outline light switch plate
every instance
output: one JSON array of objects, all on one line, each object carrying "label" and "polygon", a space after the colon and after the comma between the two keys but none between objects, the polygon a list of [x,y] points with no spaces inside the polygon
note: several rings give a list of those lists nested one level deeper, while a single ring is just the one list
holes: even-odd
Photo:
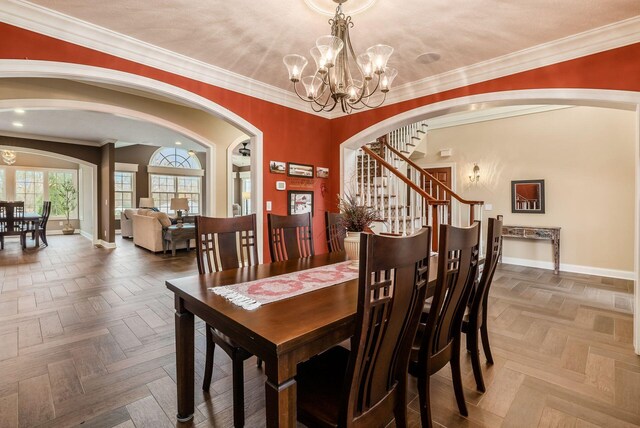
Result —
[{"label": "light switch plate", "polygon": [[493,207],[492,208],[492,204],[485,204],[484,207],[485,207],[485,211],[492,211]]},{"label": "light switch plate", "polygon": [[266,201],[266,211],[271,211],[272,209],[272,202],[270,201]]}]

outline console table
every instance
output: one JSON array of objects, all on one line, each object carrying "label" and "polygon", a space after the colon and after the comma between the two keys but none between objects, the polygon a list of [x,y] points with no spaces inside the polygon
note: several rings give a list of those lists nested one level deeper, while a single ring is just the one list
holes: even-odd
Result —
[{"label": "console table", "polygon": [[[538,240],[550,240],[553,246],[554,266],[554,274],[558,274],[560,263],[560,227],[521,226],[503,225],[502,230],[502,237]],[[500,257],[500,262],[502,258],[502,251]]]}]

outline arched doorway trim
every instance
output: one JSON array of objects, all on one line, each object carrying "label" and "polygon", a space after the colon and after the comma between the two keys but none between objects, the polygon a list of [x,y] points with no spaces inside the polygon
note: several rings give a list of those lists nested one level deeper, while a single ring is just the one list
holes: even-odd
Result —
[{"label": "arched doorway trim", "polygon": [[[176,86],[161,81],[138,75],[110,69],[78,64],[46,61],[28,60],[2,59],[0,63],[0,78],[48,78],[69,79],[114,85],[136,89],[164,96],[187,106],[205,111],[230,123],[250,136],[252,146],[255,150],[256,164],[256,176],[260,181],[256,186],[255,202],[257,207],[262,207],[263,191],[262,181],[263,135],[262,131],[249,122],[238,115],[206,98]],[[259,254],[262,258],[263,222],[263,214],[261,208],[257,212],[258,241]],[[208,149],[208,155],[207,169],[215,174],[215,165],[214,158],[216,154],[215,144]],[[215,190],[215,182],[211,181],[212,186]]]},{"label": "arched doorway trim", "polygon": [[[84,160],[65,155],[36,149],[13,146],[9,144],[0,145],[0,150],[13,150],[21,152],[34,154],[59,159],[78,164],[90,168],[92,181],[92,194],[97,195],[98,189],[97,183],[98,179],[98,165],[93,164]],[[92,200],[91,205],[92,217],[91,221],[92,227],[92,235],[84,234],[81,228],[81,235],[91,240],[94,245],[102,245],[106,248],[114,248],[116,245],[111,245],[98,239],[98,199],[96,195]]]},{"label": "arched doorway trim", "polygon": [[[546,104],[574,105],[622,109],[636,112],[635,176],[634,255],[634,308],[640,307],[640,113],[640,92],[597,89],[531,89],[488,93],[457,98],[418,107],[381,121],[363,130],[340,144],[340,191],[344,193],[344,183],[350,172],[346,168],[355,155],[356,149],[393,130],[417,121],[469,110],[509,105]],[[640,355],[640,319],[638,309],[634,309],[634,346],[636,354]]]}]

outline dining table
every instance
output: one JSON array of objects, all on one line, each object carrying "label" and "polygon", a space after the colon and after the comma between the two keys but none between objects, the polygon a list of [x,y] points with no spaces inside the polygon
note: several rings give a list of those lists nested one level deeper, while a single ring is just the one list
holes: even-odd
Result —
[{"label": "dining table", "polygon": [[[358,278],[260,306],[253,310],[243,309],[209,289],[213,287],[238,284],[347,261],[347,256],[343,251],[297,259],[197,275],[166,281],[166,287],[175,294],[175,320],[176,342],[178,421],[190,421],[194,416],[194,317],[198,317],[227,336],[235,343],[263,360],[265,364],[265,402],[267,427],[296,427],[296,381],[297,365],[353,336],[355,332],[355,318],[357,306]],[[430,257],[429,287],[433,288],[437,274],[437,254]]]},{"label": "dining table", "polygon": [[[36,212],[25,212],[21,219],[16,220],[21,222],[27,225],[27,229],[35,231],[35,243],[36,248],[39,247],[39,237],[38,226],[41,220],[41,215]],[[9,229],[10,230],[14,229],[11,226]],[[16,221],[14,218],[14,222]]]}]

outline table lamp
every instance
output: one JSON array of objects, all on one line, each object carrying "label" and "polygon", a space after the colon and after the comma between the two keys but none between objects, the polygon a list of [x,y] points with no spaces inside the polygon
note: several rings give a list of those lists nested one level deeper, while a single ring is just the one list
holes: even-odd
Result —
[{"label": "table lamp", "polygon": [[182,211],[188,211],[189,207],[188,206],[188,198],[172,198],[170,202],[170,209],[177,213],[177,222],[182,224]]},{"label": "table lamp", "polygon": [[140,198],[139,201],[139,208],[153,208],[155,205],[155,203],[153,198],[145,197],[147,198]]}]

